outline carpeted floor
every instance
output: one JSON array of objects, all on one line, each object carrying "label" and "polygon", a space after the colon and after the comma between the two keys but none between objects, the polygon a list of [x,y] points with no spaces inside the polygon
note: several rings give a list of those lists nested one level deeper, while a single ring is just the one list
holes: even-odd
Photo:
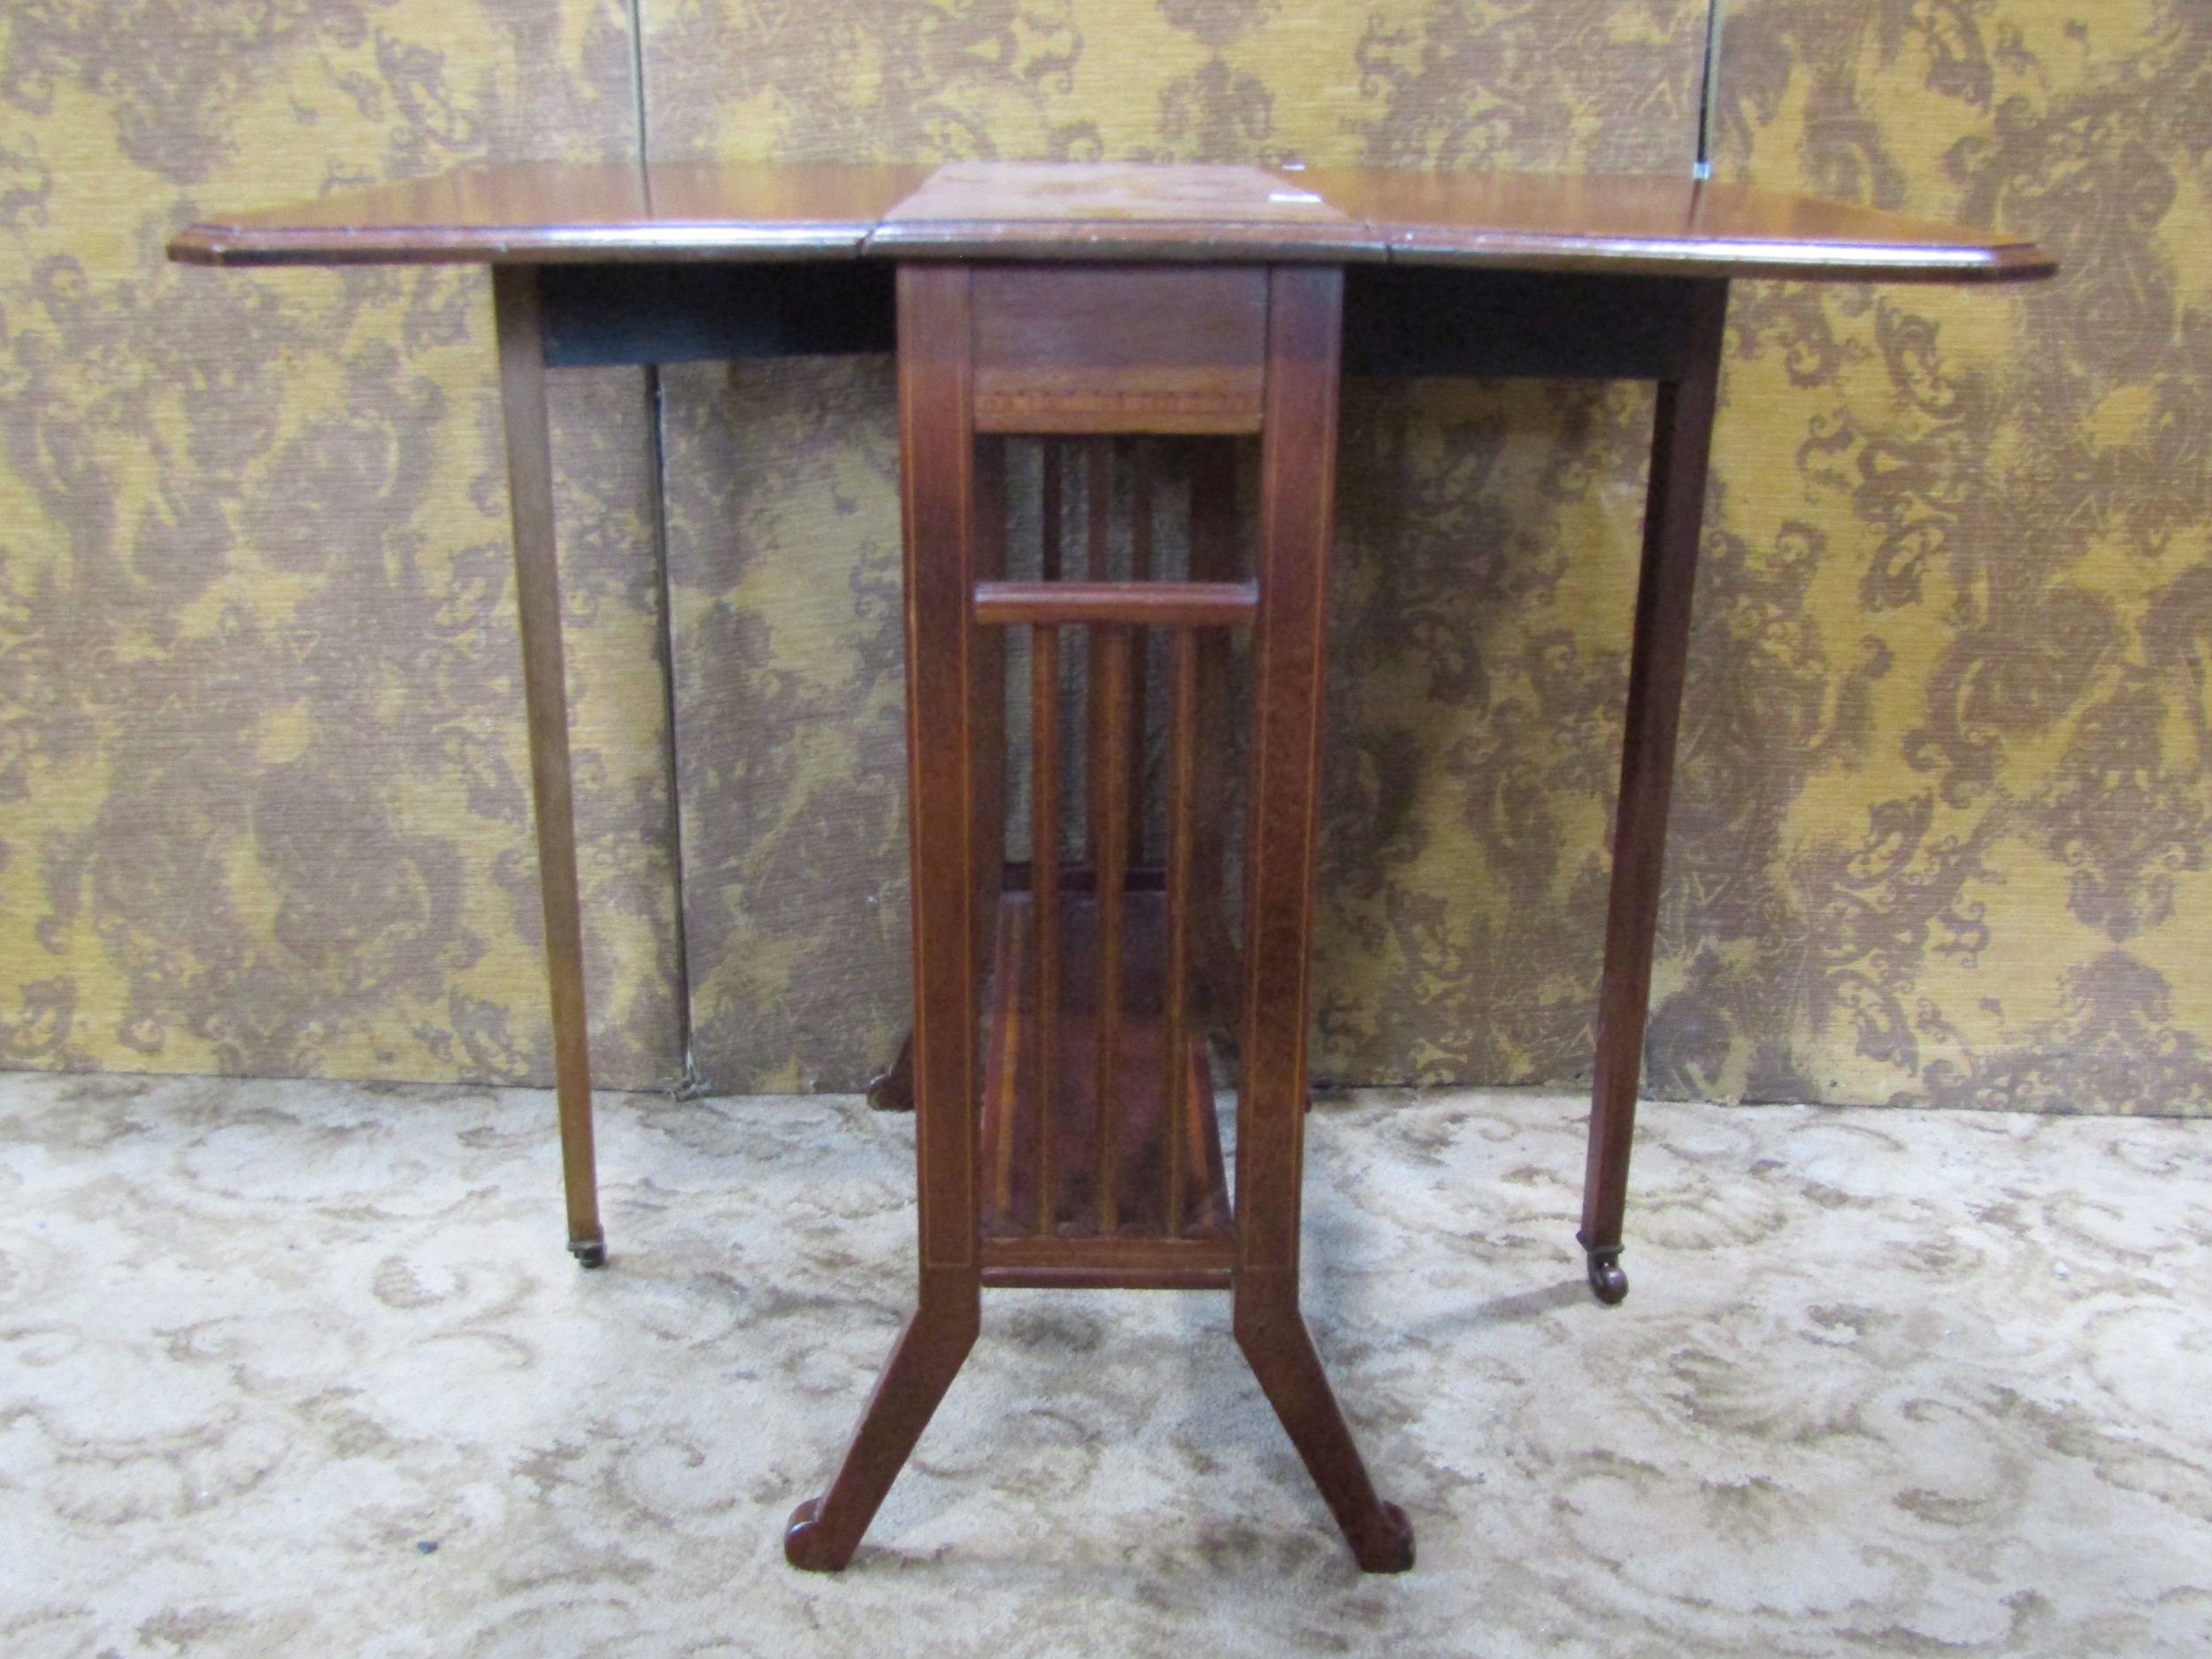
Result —
[{"label": "carpeted floor", "polygon": [[1309,1141],[1308,1311],[1378,1481],[1415,1519],[1420,1563],[1401,1578],[1360,1577],[1228,1339],[1225,1296],[993,1292],[977,1351],[845,1576],[802,1576],[781,1563],[780,1522],[826,1476],[911,1294],[911,1124],[841,1100],[603,1101],[602,1149],[614,1263],[583,1274],[562,1251],[549,1096],[531,1092],[17,1076],[0,1078],[0,1653],[37,1655],[2204,1655],[2212,1644],[2212,1124],[1797,1109],[1647,1108],[1633,1192],[1628,1303],[1605,1310],[1586,1296],[1571,1234],[1583,1150],[1577,1101],[1528,1093],[1361,1097],[1317,1109]]}]

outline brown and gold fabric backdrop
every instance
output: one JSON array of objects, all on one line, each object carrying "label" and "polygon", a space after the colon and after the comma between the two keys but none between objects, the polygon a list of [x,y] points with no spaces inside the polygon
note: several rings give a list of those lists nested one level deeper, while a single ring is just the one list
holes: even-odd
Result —
[{"label": "brown and gold fabric backdrop", "polygon": [[[487,303],[478,279],[442,273],[244,275],[163,267],[161,235],[191,213],[489,156],[1102,157],[1682,173],[1694,157],[1709,7],[1701,0],[1094,0],[347,3],[178,10],[160,23],[102,0],[12,9],[0,50],[0,1034],[10,1064],[417,1077],[541,1077],[547,1067]],[[2212,752],[2212,15],[2177,0],[1728,0],[1716,103],[1721,173],[2032,232],[2067,261],[2057,283],[2015,293],[1742,286],[1735,300],[1647,1078],[1658,1093],[2092,1110],[2212,1110],[2212,988],[2189,968],[2206,955]],[[851,1087],[889,1051],[906,996],[894,435],[888,364],[867,359],[561,376],[562,518],[602,1078],[728,1089]],[[1346,394],[1316,1069],[1332,1080],[1570,1080],[1586,1068],[1649,395],[1636,387],[1367,381]]]},{"label": "brown and gold fabric backdrop", "polygon": [[[550,1074],[488,287],[480,273],[446,270],[244,274],[165,265],[165,236],[195,215],[488,157],[634,154],[634,38],[622,7],[593,0],[367,0],[148,8],[105,0],[12,4],[0,45],[0,1032],[12,1064],[410,1078],[542,1079]],[[565,377],[557,389],[598,1046],[608,1080],[648,1085],[680,1071],[674,897],[648,414],[639,373]]]}]

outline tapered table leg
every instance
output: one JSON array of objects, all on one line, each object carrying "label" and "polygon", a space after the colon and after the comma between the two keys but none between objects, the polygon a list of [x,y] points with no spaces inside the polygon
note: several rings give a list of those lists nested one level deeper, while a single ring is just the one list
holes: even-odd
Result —
[{"label": "tapered table leg", "polygon": [[603,1265],[606,1249],[597,1202],[579,890],[545,372],[537,272],[527,266],[495,266],[492,270],[534,800],[549,990],[555,1068],[570,1250],[586,1268]]},{"label": "tapered table leg", "polygon": [[970,419],[970,271],[963,265],[903,265],[898,275],[899,395],[906,590],[910,849],[913,918],[914,1025],[911,1035],[921,1260],[919,1308],[900,1339],[827,1493],[795,1510],[785,1539],[787,1562],[814,1571],[842,1570],[972,1345],[979,1322],[975,1157],[978,1068],[978,838],[987,841],[1000,781],[992,779],[972,715],[992,653],[979,648],[969,600],[979,558],[974,446]]},{"label": "tapered table leg", "polygon": [[1685,673],[1727,294],[1725,280],[1701,284],[1688,364],[1678,380],[1660,382],[1655,421],[1616,821],[1581,1228],[1589,1281],[1599,1301],[1616,1304],[1627,1294],[1627,1280],[1619,1265],[1623,1217],[1639,1085],[1681,696]]},{"label": "tapered table leg", "polygon": [[1256,638],[1255,701],[1235,1204],[1237,1228],[1233,1321],[1238,1341],[1364,1571],[1402,1571],[1413,1564],[1413,1535],[1403,1512],[1379,1501],[1324,1372],[1298,1307],[1299,1240],[1306,1076],[1309,956],[1325,665],[1325,632],[1334,457],[1342,273],[1335,268],[1277,267],[1271,275],[1258,566],[1261,606]]}]

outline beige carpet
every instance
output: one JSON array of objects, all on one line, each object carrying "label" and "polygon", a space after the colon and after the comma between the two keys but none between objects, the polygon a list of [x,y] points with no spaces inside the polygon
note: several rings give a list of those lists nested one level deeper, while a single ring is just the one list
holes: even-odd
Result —
[{"label": "beige carpet", "polygon": [[2212,1644],[2212,1124],[1827,1110],[1650,1107],[1636,1176],[1627,1304],[1603,1310],[1586,1297],[1571,1235],[1582,1149],[1575,1101],[1524,1093],[1325,1102],[1310,1133],[1309,1313],[1379,1483],[1416,1521],[1420,1564],[1403,1578],[1361,1578],[1233,1350],[1218,1295],[994,1293],[976,1353],[847,1575],[812,1578],[783,1566],[780,1523],[825,1478],[910,1297],[911,1124],[840,1100],[604,1100],[601,1118],[614,1264],[586,1275],[562,1252],[547,1095],[514,1092],[15,1076],[0,1079],[0,1654],[34,1655],[2193,1655]]}]

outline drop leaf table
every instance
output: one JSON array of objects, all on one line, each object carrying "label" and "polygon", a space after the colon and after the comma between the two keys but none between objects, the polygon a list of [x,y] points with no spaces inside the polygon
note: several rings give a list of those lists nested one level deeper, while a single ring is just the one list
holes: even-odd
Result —
[{"label": "drop leaf table", "polygon": [[[571,1250],[601,1263],[545,387],[547,365],[896,351],[902,502],[913,953],[912,1034],[883,1095],[910,1094],[918,1119],[919,1298],[828,1490],[793,1515],[785,1548],[795,1566],[842,1568],[975,1340],[985,1286],[1226,1289],[1238,1341],[1364,1570],[1394,1572],[1414,1560],[1409,1522],[1376,1494],[1300,1314],[1298,1285],[1309,966],[1338,389],[1342,374],[1590,377],[1657,382],[1602,970],[1581,1239],[1594,1293],[1620,1300],[1622,1224],[1710,433],[1731,279],[1967,282],[2041,278],[2052,265],[2031,243],[1888,213],[1694,180],[1090,164],[481,166],[187,227],[171,256],[220,265],[478,263],[492,269]],[[1239,1069],[1233,1185],[1225,1171],[1205,1036],[1229,1033]],[[1034,481],[1035,512],[1010,513],[1010,488]],[[1179,534],[1157,523],[1170,497],[1185,503]],[[1027,826],[1010,857],[1010,800]]]}]

